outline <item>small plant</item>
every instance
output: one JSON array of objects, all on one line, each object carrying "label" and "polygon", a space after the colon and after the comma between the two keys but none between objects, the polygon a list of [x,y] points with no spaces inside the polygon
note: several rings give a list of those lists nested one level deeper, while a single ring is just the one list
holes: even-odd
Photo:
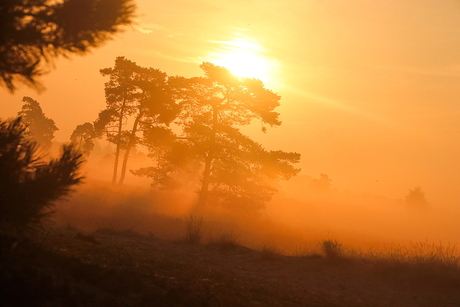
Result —
[{"label": "small plant", "polygon": [[322,252],[323,252],[327,259],[332,260],[337,260],[344,257],[344,252],[342,244],[335,240],[328,239],[320,243],[320,247]]},{"label": "small plant", "polygon": [[186,228],[186,232],[185,241],[189,243],[196,244],[200,244],[204,236],[205,230],[205,222],[203,218],[204,217],[191,215],[185,218]]}]

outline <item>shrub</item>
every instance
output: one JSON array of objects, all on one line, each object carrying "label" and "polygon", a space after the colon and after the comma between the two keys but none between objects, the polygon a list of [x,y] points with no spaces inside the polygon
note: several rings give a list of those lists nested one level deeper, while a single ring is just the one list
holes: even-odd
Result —
[{"label": "shrub", "polygon": [[42,220],[52,214],[55,201],[64,197],[70,193],[72,186],[79,184],[83,178],[78,172],[83,162],[82,154],[71,145],[63,145],[61,155],[58,159],[53,159],[45,163],[37,153],[38,149],[37,143],[26,137],[26,128],[20,117],[9,122],[0,120],[0,224],[13,230],[21,232],[26,229],[34,228],[40,225]]},{"label": "shrub", "polygon": [[320,247],[327,259],[332,260],[337,260],[343,258],[344,254],[344,252],[342,244],[335,240],[334,240],[328,239],[330,240],[324,240],[324,241],[320,243]]}]

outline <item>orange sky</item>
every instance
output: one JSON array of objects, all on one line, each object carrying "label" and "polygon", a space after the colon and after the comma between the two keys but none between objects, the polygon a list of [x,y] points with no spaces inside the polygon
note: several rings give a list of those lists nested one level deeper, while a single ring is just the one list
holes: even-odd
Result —
[{"label": "orange sky", "polygon": [[138,0],[139,25],[121,35],[114,41],[84,57],[56,61],[56,69],[42,80],[48,89],[40,94],[25,88],[12,95],[4,89],[0,92],[3,118],[15,115],[22,105],[21,98],[28,95],[39,101],[46,115],[54,120],[59,130],[56,134],[56,140],[67,141],[76,125],[95,120],[99,111],[105,107],[104,90],[105,78],[99,74],[99,69],[113,66],[116,56],[124,56],[140,65],[157,68],[171,75],[195,76],[201,74],[199,64],[225,49],[225,43],[244,38],[263,46],[262,55],[277,65],[267,80],[267,87],[281,95],[281,127],[269,129],[267,134],[251,133],[254,138],[270,148],[301,152],[302,173],[316,177],[321,173],[328,174],[335,188],[357,192],[367,192],[400,199],[417,185],[422,187],[429,201],[440,207],[460,204],[460,161],[460,2],[456,0],[348,0],[224,1],[198,0],[194,1],[178,0],[160,1]]}]

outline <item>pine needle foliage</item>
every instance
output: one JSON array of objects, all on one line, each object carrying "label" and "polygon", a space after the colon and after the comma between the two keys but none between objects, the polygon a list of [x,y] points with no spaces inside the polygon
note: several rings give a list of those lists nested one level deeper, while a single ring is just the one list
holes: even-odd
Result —
[{"label": "pine needle foliage", "polygon": [[38,148],[37,143],[25,136],[26,127],[20,117],[11,121],[0,121],[0,224],[16,231],[22,231],[40,226],[42,220],[53,213],[54,202],[64,197],[70,193],[73,186],[80,184],[84,178],[78,173],[83,161],[82,154],[71,144],[63,146],[59,157],[46,162],[37,154]]}]

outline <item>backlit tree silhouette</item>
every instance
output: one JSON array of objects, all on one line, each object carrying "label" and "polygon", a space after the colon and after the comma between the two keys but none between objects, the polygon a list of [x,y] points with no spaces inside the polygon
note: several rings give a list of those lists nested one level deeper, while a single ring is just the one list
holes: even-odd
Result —
[{"label": "backlit tree silhouette", "polygon": [[59,56],[68,57],[73,54],[84,54],[111,39],[127,25],[131,24],[133,19],[135,6],[131,0],[64,0],[60,1],[44,0],[10,0],[1,2],[0,11],[0,85],[5,86],[11,93],[17,89],[19,82],[38,89],[44,88],[36,79],[45,73],[43,63],[49,63]]},{"label": "backlit tree silhouette", "polygon": [[43,219],[52,214],[54,202],[70,193],[73,186],[80,184],[83,178],[78,172],[83,162],[82,154],[71,144],[64,145],[60,156],[45,163],[37,153],[37,143],[25,136],[26,127],[21,121],[21,117],[11,121],[0,121],[0,225],[20,231],[33,227],[37,227]]},{"label": "backlit tree silhouette", "polygon": [[39,103],[35,100],[29,97],[23,97],[22,101],[24,102],[22,109],[17,115],[21,117],[23,122],[27,125],[27,129],[28,135],[36,141],[41,145],[43,149],[47,150],[51,147],[54,134],[58,129],[55,124],[53,120],[45,116]]},{"label": "backlit tree silhouette", "polygon": [[273,110],[279,106],[280,97],[264,87],[263,83],[258,79],[239,78],[231,74],[227,69],[204,62],[201,66],[206,77],[185,78],[181,77],[171,78],[170,84],[174,89],[175,96],[181,107],[181,112],[176,122],[182,129],[175,141],[165,153],[160,164],[155,167],[149,167],[138,170],[135,174],[152,177],[160,185],[178,185],[174,179],[179,173],[200,174],[198,211],[203,209],[210,201],[230,207],[248,210],[256,210],[262,208],[276,190],[271,183],[280,179],[289,179],[300,171],[292,166],[300,160],[300,154],[280,151],[267,151],[259,144],[241,133],[240,127],[249,125],[256,120],[262,124],[265,132],[265,126],[279,126],[278,113]]}]

